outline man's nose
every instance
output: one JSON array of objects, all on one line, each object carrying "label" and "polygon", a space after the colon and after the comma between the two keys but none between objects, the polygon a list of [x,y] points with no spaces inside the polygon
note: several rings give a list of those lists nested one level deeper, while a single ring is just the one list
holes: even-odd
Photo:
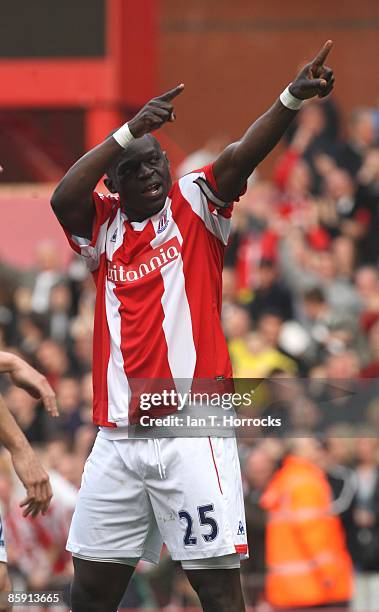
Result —
[{"label": "man's nose", "polygon": [[154,169],[146,163],[142,162],[139,166],[138,174],[139,178],[145,178],[149,177],[154,173]]}]

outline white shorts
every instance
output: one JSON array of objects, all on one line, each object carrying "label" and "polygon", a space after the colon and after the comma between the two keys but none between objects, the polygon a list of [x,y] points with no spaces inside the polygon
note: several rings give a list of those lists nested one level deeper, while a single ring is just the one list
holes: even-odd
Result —
[{"label": "white shorts", "polygon": [[3,524],[0,516],[0,562],[7,563],[7,557],[5,545]]},{"label": "white shorts", "polygon": [[163,541],[174,560],[190,560],[224,556],[238,552],[243,559],[247,557],[247,541],[240,468],[235,438],[206,438],[123,439],[117,440],[105,439],[100,431],[85,466],[80,490],[66,548],[74,554],[95,559],[141,558],[158,564]]}]

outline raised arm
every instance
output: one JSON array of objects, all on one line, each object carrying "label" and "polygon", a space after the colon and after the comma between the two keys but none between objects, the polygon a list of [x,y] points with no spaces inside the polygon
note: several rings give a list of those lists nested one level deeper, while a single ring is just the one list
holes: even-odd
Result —
[{"label": "raised arm", "polygon": [[301,101],[315,96],[324,97],[330,93],[333,88],[334,82],[333,70],[323,65],[333,43],[329,39],[312,61],[305,66],[290,85],[288,89],[273,105],[268,111],[254,122],[239,141],[231,144],[223,152],[214,163],[214,173],[218,188],[218,196],[225,201],[233,201],[241,192],[248,178],[256,167],[276,145],[296,115],[296,107],[300,109]]},{"label": "raised arm", "polygon": [[136,116],[111,136],[87,153],[74,164],[60,182],[54,192],[51,201],[52,208],[57,217],[67,230],[75,235],[90,239],[95,211],[92,194],[98,182],[122,152],[127,143],[127,139],[138,138],[159,128],[168,121],[173,121],[175,118],[172,100],[183,91],[184,86],[181,84],[162,95],[151,100],[138,112]]}]

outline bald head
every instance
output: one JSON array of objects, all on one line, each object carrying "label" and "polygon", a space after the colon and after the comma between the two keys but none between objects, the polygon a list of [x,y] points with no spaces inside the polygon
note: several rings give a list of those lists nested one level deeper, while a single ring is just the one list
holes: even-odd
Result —
[{"label": "bald head", "polygon": [[[126,148],[121,151],[119,156],[107,170],[107,176],[113,179],[116,175],[116,173],[118,166],[129,160],[133,160],[134,156],[142,151],[154,150],[163,154],[161,146],[158,140],[151,134],[147,134],[140,138],[137,138],[131,141]],[[117,130],[115,130],[108,136],[110,136]]]},{"label": "bald head", "polygon": [[306,437],[300,437],[298,438],[289,439],[287,443],[289,451],[292,455],[305,459],[313,463],[319,464],[322,453],[322,448],[320,442],[316,438]]},{"label": "bald head", "polygon": [[161,210],[164,205],[171,186],[171,179],[168,160],[157,139],[150,134],[132,140],[120,154],[107,172],[107,177],[104,182],[107,188],[113,193],[118,193],[124,210],[130,220],[141,221],[152,216]]}]

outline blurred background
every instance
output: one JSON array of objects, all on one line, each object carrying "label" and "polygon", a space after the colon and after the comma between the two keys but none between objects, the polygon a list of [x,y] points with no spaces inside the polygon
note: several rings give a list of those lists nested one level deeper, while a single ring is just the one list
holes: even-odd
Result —
[{"label": "blurred background", "polygon": [[[289,562],[278,550],[296,546],[292,529],[275,530],[275,496],[291,471],[304,476],[292,497],[300,502],[286,509],[306,544],[310,561],[337,538],[345,564],[323,577],[323,589],[338,585],[340,599],[357,611],[379,610],[379,400],[366,405],[367,425],[358,430],[347,421],[325,430],[322,438],[312,439],[320,420],[317,407],[303,397],[301,380],[373,380],[379,376],[379,85],[378,70],[379,3],[375,0],[337,2],[321,0],[279,2],[275,0],[193,0],[189,3],[166,0],[70,0],[52,5],[51,0],[1,0],[0,47],[0,208],[0,349],[17,352],[46,374],[57,393],[62,416],[52,424],[37,403],[2,377],[0,384],[6,402],[51,473],[55,495],[48,517],[22,520],[17,504],[20,494],[5,451],[0,454],[0,495],[11,572],[16,589],[68,589],[73,569],[64,545],[83,467],[96,434],[91,422],[91,376],[94,285],[81,261],[74,257],[48,205],[55,184],[80,155],[133,115],[149,98],[184,81],[186,89],[176,104],[177,121],[157,134],[171,161],[175,177],[211,162],[228,142],[238,138],[252,121],[268,108],[298,70],[330,37],[335,44],[329,58],[336,74],[336,92],[326,100],[306,103],[276,150],[254,173],[246,194],[235,207],[232,235],[225,259],[223,320],[236,378],[290,377],[300,385],[287,399],[292,421],[303,431],[307,441],[245,438],[240,443],[251,557],[243,566],[244,591],[251,610],[270,612],[274,607],[272,565]],[[123,602],[124,609],[197,610],[197,602],[181,570],[164,550],[159,568],[141,563]],[[286,608],[296,611],[303,604],[302,580],[296,580]],[[306,539],[306,533],[323,533],[318,545]],[[314,508],[313,518],[305,520],[301,508]]]}]

